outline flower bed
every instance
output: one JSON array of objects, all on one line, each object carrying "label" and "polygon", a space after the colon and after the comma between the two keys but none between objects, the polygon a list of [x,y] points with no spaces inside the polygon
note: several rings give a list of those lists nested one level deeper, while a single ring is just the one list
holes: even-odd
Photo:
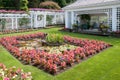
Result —
[{"label": "flower bed", "polygon": [[32,65],[37,67],[49,73],[54,75],[62,71],[63,71],[68,68],[78,63],[84,59],[85,59],[92,55],[96,54],[105,49],[111,46],[111,45],[102,41],[91,40],[85,39],[74,38],[69,36],[64,36],[63,38],[65,43],[77,46],[75,49],[68,49],[59,54],[55,54],[57,52],[54,52],[54,54],[50,54],[48,52],[34,49],[28,50],[29,49],[25,49],[21,51],[19,49],[17,46],[19,44],[19,40],[28,40],[36,38],[40,38],[44,39],[46,36],[46,34],[42,33],[34,33],[36,34],[22,35],[24,36],[10,37],[5,37],[0,40],[0,43],[13,55],[22,62],[26,64]]},{"label": "flower bed", "polygon": [[27,32],[35,30],[38,30],[36,29],[17,29],[19,30],[15,29],[13,30],[6,30],[0,31],[1,36],[3,34],[17,33],[20,32]]},{"label": "flower bed", "polygon": [[6,68],[6,66],[4,64],[0,63],[0,80],[2,79],[3,80],[32,80],[31,72],[25,73],[24,73],[22,69],[18,68],[20,69],[16,69],[16,67]]}]

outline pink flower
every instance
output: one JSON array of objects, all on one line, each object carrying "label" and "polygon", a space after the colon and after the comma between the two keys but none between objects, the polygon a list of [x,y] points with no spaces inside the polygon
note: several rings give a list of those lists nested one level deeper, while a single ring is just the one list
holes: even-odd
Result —
[{"label": "pink flower", "polygon": [[11,80],[9,78],[5,77],[4,80]]}]

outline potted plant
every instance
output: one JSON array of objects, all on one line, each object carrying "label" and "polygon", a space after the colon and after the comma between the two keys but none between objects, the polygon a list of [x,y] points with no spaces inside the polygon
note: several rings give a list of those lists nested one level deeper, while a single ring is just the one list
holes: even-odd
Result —
[{"label": "potted plant", "polygon": [[100,28],[103,33],[107,33],[109,28],[109,26],[102,24],[101,23]]}]

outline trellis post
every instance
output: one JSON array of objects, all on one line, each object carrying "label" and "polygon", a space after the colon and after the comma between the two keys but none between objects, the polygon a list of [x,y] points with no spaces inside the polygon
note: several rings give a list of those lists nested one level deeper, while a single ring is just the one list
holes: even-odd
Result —
[{"label": "trellis post", "polygon": [[117,29],[117,9],[118,8],[114,7],[112,9],[112,31],[116,31]]},{"label": "trellis post", "polygon": [[65,28],[69,28],[68,21],[68,13],[69,12],[65,11]]},{"label": "trellis post", "polygon": [[72,30],[72,26],[74,23],[75,16],[73,10],[71,13],[71,28]]},{"label": "trellis post", "polygon": [[47,14],[45,12],[44,17],[44,27],[46,27],[46,18]]},{"label": "trellis post", "polygon": [[13,22],[14,18],[11,18],[12,22],[12,29],[14,29],[14,20]]},{"label": "trellis post", "polygon": [[16,16],[16,29],[18,29],[18,18]]},{"label": "trellis post", "polygon": [[31,29],[33,26],[33,16],[31,14]]},{"label": "trellis post", "polygon": [[57,24],[57,17],[56,13],[54,17],[55,19],[55,24]]}]

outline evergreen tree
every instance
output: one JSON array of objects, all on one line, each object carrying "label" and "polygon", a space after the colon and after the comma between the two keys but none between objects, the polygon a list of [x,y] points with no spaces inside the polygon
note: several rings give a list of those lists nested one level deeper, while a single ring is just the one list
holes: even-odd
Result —
[{"label": "evergreen tree", "polygon": [[38,8],[39,4],[39,0],[28,0],[29,2],[28,7],[31,8]]},{"label": "evergreen tree", "polygon": [[60,7],[62,7],[66,6],[66,0],[52,0],[56,2],[57,2]]},{"label": "evergreen tree", "polygon": [[13,5],[13,0],[2,0],[3,7],[6,9],[13,9],[14,8]]},{"label": "evergreen tree", "polygon": [[0,0],[0,8],[4,7],[3,6],[3,2],[4,1]]},{"label": "evergreen tree", "polygon": [[23,10],[28,11],[28,0],[20,0],[20,10]]}]

